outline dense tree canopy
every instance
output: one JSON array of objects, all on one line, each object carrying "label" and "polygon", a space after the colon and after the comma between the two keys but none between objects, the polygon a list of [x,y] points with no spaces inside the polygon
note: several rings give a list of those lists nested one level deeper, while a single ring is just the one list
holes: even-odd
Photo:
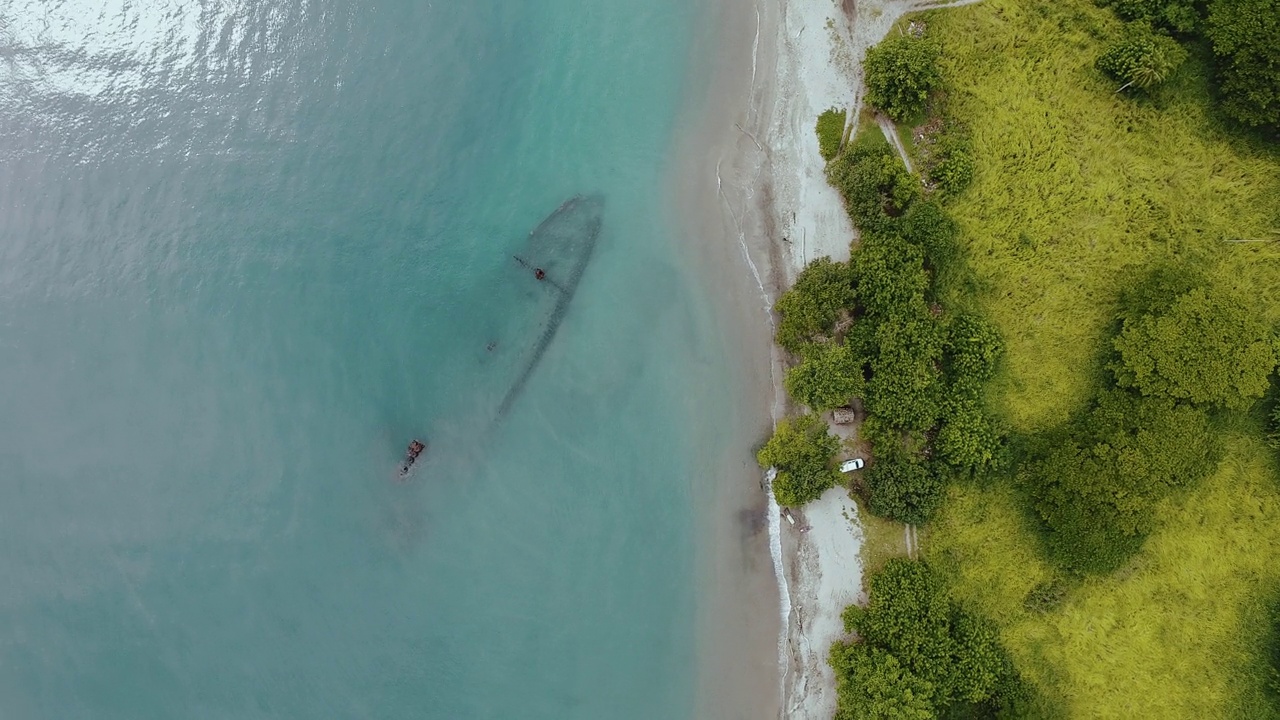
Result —
[{"label": "dense tree canopy", "polygon": [[886,231],[893,227],[895,218],[901,217],[921,195],[921,183],[904,166],[892,148],[883,141],[860,139],[851,148],[827,166],[828,181],[840,191],[854,225],[865,235]]},{"label": "dense tree canopy", "polygon": [[1119,354],[1119,362],[1112,365],[1121,387],[1133,387],[1145,394],[1239,409],[1246,408],[1265,392],[1269,376],[1276,365],[1274,337],[1262,320],[1234,295],[1207,287],[1195,287],[1179,296],[1168,306],[1157,306],[1142,314],[1126,317],[1114,345]]},{"label": "dense tree canopy", "polygon": [[839,447],[839,439],[829,434],[827,425],[815,415],[804,415],[796,418],[780,420],[772,437],[758,453],[757,458],[761,467],[778,469],[772,487],[778,503],[785,506],[798,506],[817,498],[826,490],[840,481],[840,476],[832,467],[832,459]]},{"label": "dense tree canopy", "polygon": [[784,384],[790,396],[818,412],[846,405],[853,398],[862,394],[864,385],[862,360],[854,354],[846,343],[832,342],[807,346],[802,352],[803,362],[787,371]]},{"label": "dense tree canopy", "polygon": [[836,643],[832,650],[832,662],[840,684],[838,717],[897,717],[893,715],[863,715],[853,702],[873,703],[903,717],[935,717],[949,714],[991,716],[1021,691],[1019,680],[991,625],[952,603],[940,581],[923,562],[893,559],[871,581],[867,609],[852,606],[845,611],[846,630],[857,633],[860,644]]},{"label": "dense tree canopy", "polygon": [[867,411],[896,428],[923,430],[931,428],[939,418],[944,391],[940,369],[943,345],[943,335],[939,324],[926,313],[888,318],[875,325],[874,339],[876,353],[870,360],[871,374],[866,386],[865,401]]},{"label": "dense tree canopy", "polygon": [[1133,24],[1142,26],[1149,24],[1164,28],[1183,35],[1196,31],[1202,22],[1198,8],[1199,3],[1194,0],[1111,0],[1100,4],[1110,5],[1120,17],[1126,20],[1141,21]]},{"label": "dense tree canopy", "polygon": [[864,64],[868,102],[895,120],[902,121],[921,112],[931,92],[941,86],[942,78],[939,62],[941,51],[936,42],[920,37],[893,34],[868,51]]},{"label": "dense tree canopy", "polygon": [[1152,528],[1155,504],[1177,487],[1189,485],[1214,471],[1222,450],[1204,411],[1163,398],[1143,397],[1120,390],[1104,392],[1090,410],[1050,440],[1047,454],[1027,466],[1025,478],[1036,510],[1048,529],[1048,548],[1052,559],[1066,569],[1083,572],[1110,572],[1138,550]]},{"label": "dense tree canopy", "polygon": [[924,311],[926,290],[929,286],[929,277],[924,266],[924,254],[920,247],[903,239],[899,234],[893,233],[865,238],[852,261],[857,270],[859,303],[867,314],[880,318],[895,317]]},{"label": "dense tree canopy", "polygon": [[1213,0],[1209,3],[1205,30],[1217,58],[1219,82],[1225,113],[1247,125],[1280,129],[1280,0]]},{"label": "dense tree canopy", "polygon": [[841,313],[854,308],[856,298],[853,276],[848,265],[833,261],[828,256],[813,260],[800,274],[794,285],[779,298],[775,306],[780,316],[776,340],[783,347],[793,353],[800,352],[803,346],[830,333]]}]

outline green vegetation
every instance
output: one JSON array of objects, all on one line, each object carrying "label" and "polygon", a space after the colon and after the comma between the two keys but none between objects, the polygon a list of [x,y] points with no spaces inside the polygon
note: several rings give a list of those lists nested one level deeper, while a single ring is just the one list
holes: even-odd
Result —
[{"label": "green vegetation", "polygon": [[931,93],[940,86],[942,79],[938,64],[939,47],[931,40],[907,34],[890,36],[868,51],[864,62],[867,102],[897,121],[920,114]]},{"label": "green vegetation", "polygon": [[867,233],[888,231],[894,226],[893,219],[902,215],[921,194],[920,182],[906,170],[890,146],[882,140],[878,142],[857,138],[851,149],[830,162],[827,167],[828,180],[841,194],[855,226]]},{"label": "green vegetation", "polygon": [[1100,573],[1113,571],[1137,552],[1155,524],[1155,505],[1177,488],[1186,487],[1211,474],[1221,457],[1221,446],[1203,411],[1162,398],[1143,398],[1120,390],[1103,393],[1089,411],[1062,429],[1049,434],[1046,451],[1026,465],[1024,482],[1029,488],[1035,509],[1048,528],[1047,547],[1051,560],[1067,570]]},{"label": "green vegetation", "polygon": [[1273,334],[1266,325],[1241,299],[1214,287],[1195,287],[1164,303],[1124,318],[1122,330],[1113,342],[1120,358],[1112,367],[1121,386],[1137,388],[1144,394],[1244,410],[1266,392],[1269,377],[1276,365]]},{"label": "green vegetation", "polygon": [[1110,44],[1097,61],[1097,68],[1122,84],[1120,90],[1132,87],[1145,90],[1164,82],[1186,59],[1187,52],[1172,38],[1152,32],[1149,27],[1135,23],[1126,36]]},{"label": "green vegetation", "polygon": [[944,586],[925,563],[894,559],[870,580],[869,607],[849,606],[844,615],[847,632],[858,634],[859,641],[833,644],[830,661],[837,674],[837,718],[880,718],[991,717],[999,713],[1020,717],[1028,693],[990,623],[956,605],[948,597]]},{"label": "green vegetation", "polygon": [[1280,131],[1280,0],[1214,0],[1208,3],[1208,15],[1205,30],[1217,58],[1220,87],[1225,113],[1246,125],[1267,127]]},{"label": "green vegetation", "polygon": [[876,452],[875,462],[865,471],[865,480],[869,494],[868,508],[873,514],[905,523],[916,524],[926,522],[942,502],[945,492],[945,480],[941,475],[938,467],[925,456],[926,443],[920,433],[901,433],[885,427],[871,417],[863,424],[862,435],[871,442]]},{"label": "green vegetation", "polygon": [[840,440],[829,434],[827,425],[815,415],[803,415],[797,418],[780,420],[772,437],[758,453],[757,458],[762,468],[774,467],[778,472],[772,484],[777,501],[783,506],[798,506],[817,498],[826,490],[840,481],[840,476],[832,467],[832,459],[839,448]]},{"label": "green vegetation", "polygon": [[784,384],[790,396],[819,412],[846,405],[854,397],[862,394],[864,386],[861,363],[846,343],[833,342],[808,345],[802,352],[802,362],[787,371]]},{"label": "green vegetation", "polygon": [[794,285],[778,299],[775,308],[780,316],[776,337],[778,344],[792,353],[799,353],[805,345],[825,338],[831,333],[842,312],[854,305],[855,295],[853,279],[847,266],[825,257],[813,260],[798,277]]},{"label": "green vegetation", "polygon": [[[1013,433],[1013,453],[997,446],[992,469],[976,472],[974,482],[952,482],[930,522],[924,554],[955,602],[992,620],[1019,673],[1037,690],[1032,711],[1095,718],[1280,717],[1272,687],[1272,605],[1280,580],[1280,487],[1276,453],[1264,445],[1264,413],[1240,410],[1260,395],[1274,356],[1269,330],[1280,324],[1280,244],[1280,195],[1280,161],[1274,148],[1235,133],[1219,119],[1216,97],[1231,105],[1230,87],[1214,88],[1213,59],[1197,49],[1162,82],[1130,97],[1115,90],[1133,77],[1108,80],[1094,63],[1135,31],[1086,0],[1034,4],[1025,0],[987,0],[973,7],[929,13],[929,31],[941,44],[947,118],[967,130],[974,169],[968,190],[945,198],[970,275],[947,285],[941,296],[993,323],[1005,351],[977,397],[990,422]],[[1269,19],[1254,19],[1253,36],[1267,38]],[[945,384],[957,386],[944,349]],[[942,455],[944,424],[931,444]],[[1208,19],[1226,0],[1213,0],[1206,6]],[[1168,267],[1155,283],[1150,268]],[[1176,13],[1156,23],[1173,27]]]},{"label": "green vegetation", "polygon": [[826,160],[830,160],[838,154],[843,138],[847,115],[845,110],[832,107],[820,114],[817,121],[815,130],[818,138],[820,155]]}]

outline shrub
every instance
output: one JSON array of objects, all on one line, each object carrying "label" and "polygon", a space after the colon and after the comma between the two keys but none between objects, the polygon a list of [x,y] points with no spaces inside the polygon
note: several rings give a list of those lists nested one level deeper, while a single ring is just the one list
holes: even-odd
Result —
[{"label": "shrub", "polygon": [[845,692],[838,692],[838,717],[899,717],[895,715],[858,715],[862,710],[847,703],[876,699],[886,708],[906,707],[917,713],[927,706],[930,714],[913,714],[904,717],[965,716],[992,716],[995,705],[1002,703],[1001,693],[1017,683],[1017,675],[990,622],[965,611],[950,600],[942,584],[925,563],[893,558],[870,582],[869,603],[865,610],[852,605],[843,613],[847,631],[859,634],[860,644],[837,643],[832,652],[832,665]]},{"label": "shrub", "polygon": [[1280,0],[1212,0],[1208,6],[1206,34],[1212,45],[1217,62],[1217,70],[1224,111],[1232,118],[1247,125],[1280,129]]},{"label": "shrub", "polygon": [[933,160],[928,169],[928,177],[940,190],[949,195],[958,195],[971,184],[974,172],[974,161],[972,155],[972,146],[968,136],[954,131],[947,131],[937,140],[933,153]]},{"label": "shrub", "polygon": [[1135,25],[1128,30],[1123,38],[1111,44],[1097,60],[1097,68],[1122,84],[1120,90],[1132,87],[1148,89],[1165,81],[1187,57],[1186,51],[1170,37],[1153,33],[1148,27]]},{"label": "shrub", "polygon": [[1049,531],[1046,539],[1051,558],[1062,568],[1085,573],[1104,573],[1115,569],[1139,549],[1153,525],[1155,504],[1174,489],[1192,484],[1212,472],[1221,456],[1221,447],[1204,411],[1163,398],[1142,397],[1115,389],[1102,394],[1092,408],[1054,438],[1050,452],[1027,465],[1025,477],[1036,510]]},{"label": "shrub", "polygon": [[940,457],[953,467],[972,472],[979,471],[995,466],[1002,453],[1003,437],[978,400],[965,397],[949,397],[943,404],[942,424],[935,439],[935,445]]},{"label": "shrub", "polygon": [[831,332],[842,310],[853,310],[856,298],[852,274],[848,265],[836,262],[827,257],[814,259],[800,274],[794,285],[779,298],[775,306],[780,316],[776,337],[777,343],[792,353],[799,352],[804,345]]},{"label": "shrub", "polygon": [[894,219],[904,214],[921,195],[921,184],[904,166],[892,148],[885,143],[859,142],[829,165],[827,169],[828,180],[841,194],[854,225],[865,234],[885,232],[893,227]]},{"label": "shrub", "polygon": [[1121,18],[1133,21],[1141,21],[1164,27],[1177,33],[1186,34],[1191,33],[1197,29],[1202,21],[1195,0],[1112,0],[1109,4]]},{"label": "shrub", "polygon": [[790,396],[818,412],[846,405],[853,397],[861,395],[864,386],[863,363],[846,344],[834,342],[810,345],[803,350],[803,362],[787,371],[784,383]]},{"label": "shrub", "polygon": [[819,146],[819,151],[824,160],[829,161],[835,157],[839,151],[843,136],[847,116],[845,110],[832,107],[820,114],[817,120],[815,131],[817,135]]},{"label": "shrub", "polygon": [[929,285],[929,277],[924,266],[924,254],[921,248],[896,234],[886,234],[865,238],[851,262],[856,269],[860,304],[867,314],[878,318],[922,312],[925,306],[925,293]]},{"label": "shrub", "polygon": [[898,122],[921,113],[931,92],[940,86],[942,77],[939,65],[940,49],[934,41],[911,35],[892,35],[868,51],[864,64],[868,102]]},{"label": "shrub", "polygon": [[906,436],[889,428],[883,427],[874,419],[870,419],[863,425],[863,436],[871,440],[875,460],[864,474],[868,496],[868,506],[872,514],[905,523],[922,524],[930,518],[944,498],[945,482],[917,449],[922,443],[919,437]]},{"label": "shrub", "polygon": [[1004,345],[997,328],[991,323],[980,317],[972,315],[961,315],[954,319],[948,328],[945,350],[947,370],[949,374],[951,393],[977,399],[981,391],[982,385],[993,376],[998,361],[1004,351]]},{"label": "shrub", "polygon": [[875,353],[870,359],[871,374],[866,386],[865,403],[868,412],[882,419],[892,427],[924,431],[932,427],[939,416],[942,391],[942,375],[939,369],[944,339],[939,324],[926,313],[891,317],[875,324],[874,341]]},{"label": "shrub", "polygon": [[771,485],[778,503],[785,506],[798,506],[816,498],[839,481],[841,476],[831,467],[831,461],[839,447],[839,439],[829,434],[827,425],[815,415],[804,415],[791,420],[780,420],[773,435],[756,456],[761,467],[774,467],[778,471]]},{"label": "shrub", "polygon": [[1236,296],[1210,287],[1196,287],[1177,297],[1168,307],[1156,307],[1146,313],[1124,318],[1121,333],[1113,341],[1120,358],[1111,365],[1120,386],[1136,388],[1145,394],[1239,409],[1246,408],[1266,392],[1269,375],[1276,366],[1274,338],[1267,326]]}]

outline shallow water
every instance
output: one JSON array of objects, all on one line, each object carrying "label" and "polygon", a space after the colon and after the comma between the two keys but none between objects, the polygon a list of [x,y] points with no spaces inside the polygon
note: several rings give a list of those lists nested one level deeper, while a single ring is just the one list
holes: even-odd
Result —
[{"label": "shallow water", "polygon": [[[526,718],[678,718],[690,715],[694,682],[693,483],[727,396],[723,351],[700,340],[711,318],[698,288],[681,268],[680,240],[661,191],[696,9],[677,0],[606,0],[244,3],[0,2],[0,346],[0,716],[19,718],[327,717]],[[538,317],[514,297],[510,251],[563,200],[580,191],[606,195],[603,233],[564,323],[506,418],[491,412],[512,382],[501,352],[529,341]],[[429,459],[404,486],[392,480],[405,444],[415,435],[430,438]]]}]

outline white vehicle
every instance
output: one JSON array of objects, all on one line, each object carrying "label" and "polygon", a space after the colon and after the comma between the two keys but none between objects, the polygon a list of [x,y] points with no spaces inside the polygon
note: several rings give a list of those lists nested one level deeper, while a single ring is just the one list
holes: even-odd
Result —
[{"label": "white vehicle", "polygon": [[842,462],[839,469],[841,473],[845,473],[862,469],[864,466],[864,460],[861,458],[852,458]]}]

